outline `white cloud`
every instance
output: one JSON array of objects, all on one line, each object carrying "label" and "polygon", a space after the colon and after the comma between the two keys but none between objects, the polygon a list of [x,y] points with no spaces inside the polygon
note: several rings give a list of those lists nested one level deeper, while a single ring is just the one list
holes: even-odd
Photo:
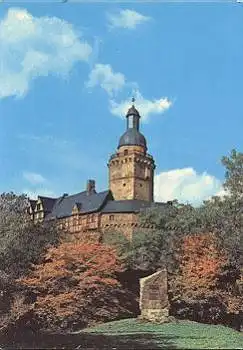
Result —
[{"label": "white cloud", "polygon": [[145,99],[139,91],[138,83],[134,82],[128,82],[123,74],[119,72],[114,72],[110,64],[96,64],[90,73],[89,78],[86,84],[86,87],[91,88],[98,86],[104,90],[109,96],[110,111],[113,115],[124,118],[128,110],[131,106],[131,98],[118,102],[113,98],[117,98],[118,93],[124,93],[125,90],[133,90],[133,96],[136,100],[136,107],[139,111],[141,115],[143,123],[144,122],[148,121],[151,115],[162,114],[168,109],[172,106],[172,101],[167,97],[163,97],[156,99]]},{"label": "white cloud", "polygon": [[190,203],[194,205],[198,205],[202,203],[203,200],[206,200],[215,195],[222,196],[226,194],[222,186],[222,182],[214,176],[210,175],[205,172],[201,173],[197,173],[193,168],[184,168],[180,169],[175,169],[165,172],[161,172],[155,176],[155,201],[166,201],[176,199],[180,202],[185,203]]},{"label": "white cloud", "polygon": [[90,73],[88,83],[87,81],[86,86],[92,88],[96,86],[100,86],[102,88],[111,96],[115,94],[123,88],[125,84],[125,78],[123,74],[118,72],[119,73],[115,73],[112,68],[109,64],[96,64]]},{"label": "white cloud", "polygon": [[135,11],[127,9],[123,10],[121,10],[117,13],[110,13],[107,15],[108,23],[109,27],[113,28],[117,28],[134,29],[140,24],[146,22],[151,19],[150,18],[150,17],[145,16]]},{"label": "white cloud", "polygon": [[68,74],[75,63],[81,61],[88,61],[92,50],[91,46],[87,42],[81,38],[81,33],[76,32],[71,24],[65,21],[55,17],[33,17],[27,10],[18,8],[10,8],[5,18],[0,21],[0,98],[11,96],[21,97],[27,93],[30,86],[31,81],[38,76],[46,76],[53,74],[64,76]]},{"label": "white cloud", "polygon": [[41,184],[47,181],[46,180],[41,174],[40,174],[32,172],[24,172],[23,175],[24,179],[28,181],[30,183],[34,185],[35,184]]},{"label": "white cloud", "polygon": [[[158,114],[162,114],[172,106],[172,101],[171,101],[166,97],[162,97],[158,99],[154,99],[150,100],[149,99],[145,99],[139,91],[136,91],[134,95],[136,99],[136,108],[138,109],[143,121],[145,122],[148,121],[149,117],[152,115]],[[127,111],[131,106],[131,99],[120,101],[122,102],[118,103],[113,100],[110,101],[110,110],[112,114],[116,116],[123,117],[126,115]]]}]

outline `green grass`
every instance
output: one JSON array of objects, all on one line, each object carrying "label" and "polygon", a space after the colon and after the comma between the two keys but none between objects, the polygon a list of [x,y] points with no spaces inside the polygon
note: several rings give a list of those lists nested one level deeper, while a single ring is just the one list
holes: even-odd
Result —
[{"label": "green grass", "polygon": [[161,324],[154,324],[140,321],[136,319],[126,319],[102,324],[98,326],[86,329],[80,332],[91,336],[104,336],[100,340],[106,340],[103,348],[124,349],[163,349],[168,348],[183,349],[243,349],[243,334],[225,326],[204,324],[188,321],[184,321]]},{"label": "green grass", "polygon": [[140,321],[136,319],[127,319],[123,320],[106,323],[69,334],[38,334],[33,337],[23,333],[20,338],[21,339],[4,342],[0,339],[0,348],[5,350],[20,349],[65,349],[88,350],[112,350],[127,349],[125,350],[150,349],[243,349],[243,333],[238,332],[226,327],[217,325],[210,325],[187,321],[173,322],[159,325]]}]

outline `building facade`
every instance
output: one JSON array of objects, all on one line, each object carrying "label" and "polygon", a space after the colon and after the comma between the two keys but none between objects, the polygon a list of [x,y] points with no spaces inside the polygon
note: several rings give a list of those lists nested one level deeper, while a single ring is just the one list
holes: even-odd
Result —
[{"label": "building facade", "polygon": [[154,202],[154,177],[155,163],[153,157],[147,153],[147,143],[145,138],[140,131],[140,114],[133,104],[128,111],[126,117],[126,131],[120,138],[116,152],[112,154],[108,162],[109,187],[107,191],[100,192],[96,192],[95,184],[95,180],[88,180],[85,191],[72,195],[64,194],[58,198],[53,198],[38,196],[38,200],[29,200],[29,213],[35,222],[56,219],[62,228],[66,228],[71,233],[81,234],[86,231],[91,232],[102,232],[106,231],[123,232],[130,240],[133,233],[140,225],[138,218],[138,214],[142,211],[152,207],[167,206],[167,203],[159,203]]}]

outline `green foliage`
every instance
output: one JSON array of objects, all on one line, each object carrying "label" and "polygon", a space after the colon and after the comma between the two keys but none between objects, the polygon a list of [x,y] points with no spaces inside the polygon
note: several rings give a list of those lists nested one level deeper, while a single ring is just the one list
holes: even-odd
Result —
[{"label": "green foliage", "polygon": [[175,200],[172,205],[168,205],[160,208],[146,210],[140,214],[140,223],[146,227],[153,225],[154,229],[153,231],[144,229],[134,233],[133,239],[130,245],[127,257],[130,268],[144,270],[155,271],[162,266],[166,266],[171,271],[175,271],[177,267],[177,256],[179,253],[181,240],[186,234],[195,232],[195,227],[197,231],[201,230],[204,218],[202,216],[199,209],[188,205],[179,204]]},{"label": "green foliage", "polygon": [[3,271],[16,277],[26,273],[33,263],[36,263],[49,245],[56,244],[59,242],[60,233],[54,222],[34,224],[26,212],[27,204],[27,199],[24,195],[18,196],[12,193],[4,193],[0,195],[0,266]]},{"label": "green foliage", "polygon": [[130,242],[125,236],[125,235],[119,232],[115,232],[107,231],[103,233],[102,238],[102,243],[105,244],[106,244],[115,248],[119,257],[122,259],[126,259],[126,255],[128,251],[130,246]]},{"label": "green foliage", "polygon": [[224,185],[225,189],[229,191],[232,195],[237,196],[242,196],[243,192],[243,153],[238,152],[234,149],[233,149],[229,157],[226,156],[222,157],[222,164],[225,166],[226,170],[225,176],[226,180]]},{"label": "green foliage", "polygon": [[155,230],[154,232],[138,231],[134,233],[133,239],[130,245],[129,250],[127,254],[127,264],[130,269],[135,270],[146,270],[144,271],[155,270],[159,267],[164,263],[166,252],[166,247],[165,240],[162,233]]}]

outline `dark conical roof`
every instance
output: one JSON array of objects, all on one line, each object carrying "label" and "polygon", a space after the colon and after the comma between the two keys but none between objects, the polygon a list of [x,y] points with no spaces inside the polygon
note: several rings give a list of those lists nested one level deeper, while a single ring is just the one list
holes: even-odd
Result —
[{"label": "dark conical roof", "polygon": [[127,145],[136,145],[144,147],[146,149],[147,149],[146,140],[145,138],[140,132],[133,128],[130,128],[121,136],[118,147],[124,146]]},{"label": "dark conical roof", "polygon": [[130,107],[127,113],[127,116],[131,115],[135,115],[140,117],[140,115],[138,111],[133,104],[132,107]]}]

